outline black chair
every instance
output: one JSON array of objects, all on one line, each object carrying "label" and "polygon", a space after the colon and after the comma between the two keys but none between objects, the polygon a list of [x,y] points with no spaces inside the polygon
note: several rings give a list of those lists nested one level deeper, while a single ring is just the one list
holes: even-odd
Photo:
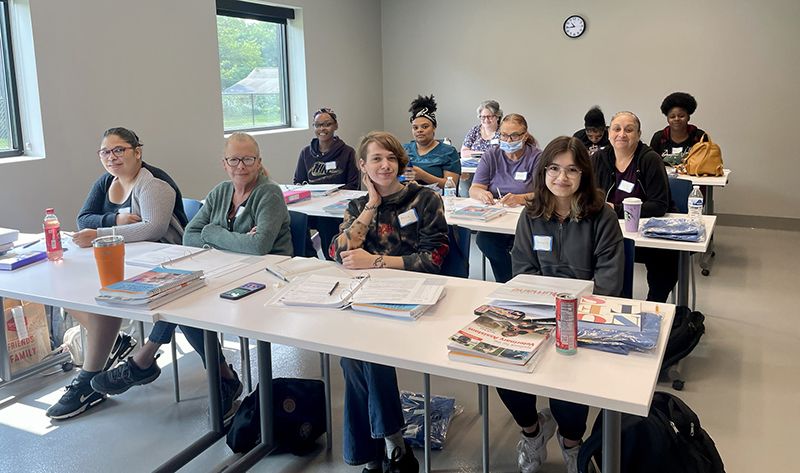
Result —
[{"label": "black chair", "polygon": [[635,258],[635,244],[634,240],[625,238],[623,242],[624,244],[624,259],[625,257],[623,282],[622,297],[630,299],[633,297],[634,262]]},{"label": "black chair", "polygon": [[442,263],[441,270],[441,274],[454,277],[469,278],[469,262],[471,231],[465,228],[452,225],[448,226],[449,252]]},{"label": "black chair", "polygon": [[290,220],[290,229],[293,247],[294,256],[311,257],[317,256],[314,250],[310,240],[308,228],[308,215],[299,212],[289,210]]}]

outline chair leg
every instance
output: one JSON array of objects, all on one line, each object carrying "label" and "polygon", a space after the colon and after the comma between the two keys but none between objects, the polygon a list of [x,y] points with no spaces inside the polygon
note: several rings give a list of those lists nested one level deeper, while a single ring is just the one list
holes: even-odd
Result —
[{"label": "chair leg", "polygon": [[330,367],[330,355],[328,354],[320,353],[320,359],[325,392],[326,414],[326,450],[330,452],[332,449],[332,424],[331,401]]},{"label": "chair leg", "polygon": [[427,373],[423,374],[424,394],[424,467],[423,471],[426,473],[430,473],[431,469],[431,401],[430,378],[430,374]]},{"label": "chair leg", "polygon": [[138,340],[139,346],[140,348],[144,346],[145,342],[144,335],[144,324],[142,321],[138,321],[136,327],[137,327],[138,335]]},{"label": "chair leg", "polygon": [[252,382],[249,347],[249,339],[244,337],[239,337],[240,345],[240,351],[242,375],[245,388],[245,392],[250,393],[252,390]]},{"label": "chair leg", "polygon": [[694,266],[693,261],[694,254],[690,254],[690,277],[691,283],[692,299],[691,308],[694,312],[696,305],[696,294],[697,296],[696,287],[696,283],[695,270]]},{"label": "chair leg", "polygon": [[176,403],[180,402],[180,388],[179,383],[178,362],[175,336],[174,333],[170,344],[172,360],[172,366],[173,378],[175,401]]}]

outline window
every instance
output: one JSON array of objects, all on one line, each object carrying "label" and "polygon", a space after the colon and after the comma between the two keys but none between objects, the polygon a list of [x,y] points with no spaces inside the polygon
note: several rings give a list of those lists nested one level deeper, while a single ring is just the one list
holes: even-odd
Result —
[{"label": "window", "polygon": [[11,34],[9,24],[8,0],[0,0],[0,39],[0,157],[18,156],[22,154],[22,145],[17,94],[11,43]]},{"label": "window", "polygon": [[257,130],[290,127],[290,106],[289,102],[286,30],[287,19],[294,19],[294,11],[290,9],[234,0],[217,0],[217,21],[224,128],[226,132],[241,130]]}]

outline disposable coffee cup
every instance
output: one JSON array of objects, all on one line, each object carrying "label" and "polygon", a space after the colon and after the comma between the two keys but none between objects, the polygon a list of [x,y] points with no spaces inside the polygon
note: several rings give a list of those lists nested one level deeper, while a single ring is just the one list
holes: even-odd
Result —
[{"label": "disposable coffee cup", "polygon": [[623,200],[623,208],[625,224],[625,232],[637,233],[639,229],[639,222],[642,202],[641,199],[634,197],[628,197]]},{"label": "disposable coffee cup", "polygon": [[97,237],[92,242],[101,287],[105,287],[120,281],[124,280],[124,259],[125,255],[124,238],[120,235]]}]

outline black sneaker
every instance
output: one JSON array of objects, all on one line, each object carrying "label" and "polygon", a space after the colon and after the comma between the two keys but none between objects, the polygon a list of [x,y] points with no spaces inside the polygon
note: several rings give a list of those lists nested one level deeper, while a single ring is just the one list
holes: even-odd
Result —
[{"label": "black sneaker", "polygon": [[123,393],[134,386],[147,384],[155,380],[160,375],[161,370],[156,361],[154,360],[149,368],[143,369],[139,368],[133,361],[133,357],[129,357],[125,362],[110,370],[102,372],[91,379],[91,387],[96,391],[101,393],[114,395]]},{"label": "black sneaker", "polygon": [[400,448],[396,448],[392,451],[391,458],[384,458],[383,463],[383,473],[419,473],[419,464],[417,460],[414,456],[413,451],[407,441],[405,443],[405,454],[401,454]]},{"label": "black sneaker", "polygon": [[383,473],[383,469],[381,468],[369,468],[365,467],[364,469],[363,467],[362,473]]},{"label": "black sneaker", "polygon": [[[235,379],[221,379],[221,394],[223,419],[227,419],[233,415],[238,407],[238,403],[235,402],[242,393],[243,391],[243,385],[240,381],[235,371],[234,372]],[[233,370],[232,364],[228,366]]]},{"label": "black sneaker", "polygon": [[70,385],[66,386],[66,391],[59,401],[47,410],[46,415],[53,419],[60,420],[70,418],[78,415],[105,400],[107,396],[92,389],[89,381],[83,381],[76,378],[72,380]]},{"label": "black sneaker", "polygon": [[108,359],[102,371],[106,371],[115,366],[120,361],[126,358],[132,351],[137,343],[137,341],[127,334],[123,333],[119,333],[112,348]]}]

